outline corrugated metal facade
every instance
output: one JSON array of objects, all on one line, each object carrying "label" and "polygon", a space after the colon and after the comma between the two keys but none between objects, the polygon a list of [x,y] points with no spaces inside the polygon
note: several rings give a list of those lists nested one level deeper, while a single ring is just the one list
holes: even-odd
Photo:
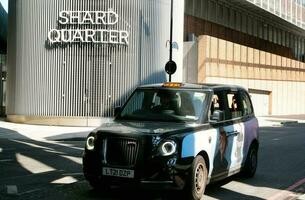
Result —
[{"label": "corrugated metal facade", "polygon": [[0,54],[6,54],[7,36],[7,14],[3,7],[2,6],[1,2],[0,4]]},{"label": "corrugated metal facade", "polygon": [[[168,58],[168,51],[165,45],[169,37],[169,0],[56,0],[11,0],[9,10],[8,63],[8,85],[7,114],[20,116],[91,117],[112,117],[113,107],[121,105],[136,86],[140,84],[162,82],[166,80],[166,75],[164,71],[164,66]],[[128,46],[107,44],[76,43],[72,44],[50,46],[47,40],[49,30],[57,28],[59,12],[64,10],[81,11],[106,11],[110,9],[114,10],[119,16],[118,23],[112,29],[126,30],[130,33]],[[182,20],[184,12],[182,8],[181,12]],[[181,42],[183,36],[181,32]]]}]

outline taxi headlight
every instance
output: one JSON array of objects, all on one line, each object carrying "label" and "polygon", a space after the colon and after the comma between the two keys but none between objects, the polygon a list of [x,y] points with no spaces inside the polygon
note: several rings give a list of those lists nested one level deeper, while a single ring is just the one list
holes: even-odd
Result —
[{"label": "taxi headlight", "polygon": [[176,151],[176,142],[174,141],[166,141],[162,143],[160,147],[160,151],[163,156],[168,156],[174,154]]},{"label": "taxi headlight", "polygon": [[89,150],[93,150],[94,148],[95,138],[93,136],[89,136],[87,139],[86,144],[86,148]]}]

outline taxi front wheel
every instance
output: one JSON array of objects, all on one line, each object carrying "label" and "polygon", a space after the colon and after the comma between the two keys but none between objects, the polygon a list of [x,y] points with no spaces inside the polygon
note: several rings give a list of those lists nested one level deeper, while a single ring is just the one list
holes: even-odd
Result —
[{"label": "taxi front wheel", "polygon": [[207,181],[208,172],[205,161],[202,156],[198,155],[200,156],[196,156],[192,164],[192,166],[190,170],[190,175],[188,184],[186,186],[185,191],[188,196],[188,199],[193,200],[200,200],[202,197],[204,193],[206,187]]}]

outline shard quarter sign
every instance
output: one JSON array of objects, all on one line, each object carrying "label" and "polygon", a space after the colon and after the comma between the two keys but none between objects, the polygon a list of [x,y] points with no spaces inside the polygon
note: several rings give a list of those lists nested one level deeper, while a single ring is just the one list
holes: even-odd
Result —
[{"label": "shard quarter sign", "polygon": [[58,28],[50,30],[48,33],[48,40],[51,44],[58,43],[91,43],[108,44],[129,45],[129,32],[125,30],[119,30],[118,27],[119,17],[117,13],[111,10],[106,11],[60,11],[58,19]]}]

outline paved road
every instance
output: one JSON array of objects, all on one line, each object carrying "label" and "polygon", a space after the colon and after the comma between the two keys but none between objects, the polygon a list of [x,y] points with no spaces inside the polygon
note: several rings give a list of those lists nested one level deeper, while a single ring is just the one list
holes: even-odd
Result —
[{"label": "paved road", "polygon": [[[109,199],[168,199],[173,195],[172,199],[179,199],[179,193],[173,192],[151,191],[129,191],[115,190],[110,193],[104,194],[100,192],[93,191],[83,177],[81,171],[81,157],[83,145],[83,141],[78,139],[66,141],[36,141],[23,136],[16,139],[0,139],[0,199],[100,199],[104,200]],[[246,179],[236,176],[208,186],[204,199],[212,200],[213,199],[268,199],[272,200],[294,198],[298,195],[305,193],[305,124],[297,125],[290,125],[286,127],[269,127],[261,128],[261,141],[259,155],[259,165],[257,173],[255,177],[251,179]]]}]

